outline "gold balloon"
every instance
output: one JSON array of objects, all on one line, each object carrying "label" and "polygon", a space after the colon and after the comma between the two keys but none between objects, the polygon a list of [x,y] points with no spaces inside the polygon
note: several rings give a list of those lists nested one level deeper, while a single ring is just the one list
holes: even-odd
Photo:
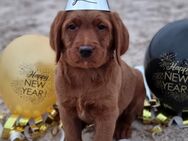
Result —
[{"label": "gold balloon", "polygon": [[55,94],[54,85],[55,55],[49,44],[49,40],[47,37],[39,35],[25,35],[16,39],[8,45],[2,53],[0,59],[1,57],[0,64],[0,90],[1,96],[7,106],[13,114],[18,114],[25,117],[31,118],[31,117],[35,118],[41,115],[49,110],[56,101]]}]

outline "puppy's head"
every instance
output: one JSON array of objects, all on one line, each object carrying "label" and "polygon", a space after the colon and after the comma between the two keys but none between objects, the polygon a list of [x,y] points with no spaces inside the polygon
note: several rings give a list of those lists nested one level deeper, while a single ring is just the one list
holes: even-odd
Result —
[{"label": "puppy's head", "polygon": [[91,11],[76,11],[68,12],[60,11],[57,15],[51,27],[50,36],[50,42],[51,46],[56,52],[56,61],[58,62],[61,57],[65,62],[74,67],[85,68],[97,68],[105,64],[111,57],[115,56],[120,64],[119,60],[121,55],[125,53],[128,48],[129,40],[129,36],[127,30],[119,17],[116,13],[107,12]]}]

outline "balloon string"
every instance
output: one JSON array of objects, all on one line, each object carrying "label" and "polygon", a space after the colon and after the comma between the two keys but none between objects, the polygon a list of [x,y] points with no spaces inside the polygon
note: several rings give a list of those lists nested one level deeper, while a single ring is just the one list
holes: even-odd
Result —
[{"label": "balloon string", "polygon": [[145,74],[144,66],[136,66],[135,68],[139,70],[142,74],[144,82],[145,89],[146,91],[146,95],[148,99],[149,100],[150,100],[153,98],[151,97],[152,95],[148,85],[146,81]]}]

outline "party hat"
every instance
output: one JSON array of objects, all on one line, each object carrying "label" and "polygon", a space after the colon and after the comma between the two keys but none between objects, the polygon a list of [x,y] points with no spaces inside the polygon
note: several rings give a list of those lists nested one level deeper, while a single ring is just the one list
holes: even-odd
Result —
[{"label": "party hat", "polygon": [[108,0],[68,0],[67,5],[65,9],[65,11],[81,10],[95,10],[106,11],[110,11],[109,4],[108,5]]}]

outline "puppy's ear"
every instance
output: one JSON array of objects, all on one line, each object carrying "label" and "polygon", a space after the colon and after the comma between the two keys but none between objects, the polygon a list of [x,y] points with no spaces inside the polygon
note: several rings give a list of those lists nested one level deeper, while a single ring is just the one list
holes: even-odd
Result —
[{"label": "puppy's ear", "polygon": [[50,44],[53,50],[55,50],[56,54],[56,62],[58,62],[61,56],[61,53],[64,47],[64,45],[63,45],[61,36],[62,30],[62,25],[64,21],[66,14],[66,12],[62,11],[60,11],[57,15],[53,22],[51,26],[50,35]]},{"label": "puppy's ear", "polygon": [[113,48],[115,49],[116,53],[116,57],[119,64],[120,64],[120,56],[124,54],[127,50],[129,45],[129,34],[127,29],[124,25],[122,21],[117,13],[112,12],[111,15],[112,22],[113,26]]}]

